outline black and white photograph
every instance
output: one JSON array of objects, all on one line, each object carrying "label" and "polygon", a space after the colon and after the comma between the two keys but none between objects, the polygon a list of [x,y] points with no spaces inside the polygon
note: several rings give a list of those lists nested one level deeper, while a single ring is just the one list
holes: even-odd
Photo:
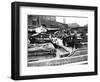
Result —
[{"label": "black and white photograph", "polygon": [[97,7],[88,6],[68,5],[53,4],[37,3],[18,2],[14,2],[13,4],[12,2],[12,65],[12,79],[33,79],[46,78],[63,77],[78,76],[93,75],[97,75]]},{"label": "black and white photograph", "polygon": [[88,64],[88,29],[88,17],[69,16],[58,16],[40,15],[27,15],[27,22],[28,20],[27,29],[28,34],[27,45],[28,45],[27,49],[28,53],[27,60],[27,65],[28,67],[37,66],[52,66],[63,65],[77,63],[77,65],[83,64]]}]

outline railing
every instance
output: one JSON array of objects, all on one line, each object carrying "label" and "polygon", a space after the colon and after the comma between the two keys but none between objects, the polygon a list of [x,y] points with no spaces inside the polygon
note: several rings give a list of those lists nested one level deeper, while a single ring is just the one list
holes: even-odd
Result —
[{"label": "railing", "polygon": [[28,66],[55,66],[59,65],[70,64],[80,62],[80,65],[83,61],[87,61],[88,60],[88,56],[86,55],[81,55],[79,56],[70,57],[60,58],[50,59],[46,60],[36,61],[32,62],[28,62]]}]

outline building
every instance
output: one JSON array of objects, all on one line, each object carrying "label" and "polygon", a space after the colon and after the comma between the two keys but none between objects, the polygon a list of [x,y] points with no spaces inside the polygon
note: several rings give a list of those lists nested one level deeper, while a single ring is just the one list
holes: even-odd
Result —
[{"label": "building", "polygon": [[56,17],[54,16],[49,16],[35,15],[28,15],[28,27],[30,28],[34,28],[40,26],[41,24],[45,24],[48,28],[51,26],[55,25],[56,23]]}]

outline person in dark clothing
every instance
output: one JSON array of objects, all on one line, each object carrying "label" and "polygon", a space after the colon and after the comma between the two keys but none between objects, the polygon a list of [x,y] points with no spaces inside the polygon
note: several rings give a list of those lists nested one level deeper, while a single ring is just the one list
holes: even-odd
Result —
[{"label": "person in dark clothing", "polygon": [[73,48],[77,49],[78,47],[77,35],[77,33],[75,33],[72,37],[72,43],[71,41],[72,47]]}]

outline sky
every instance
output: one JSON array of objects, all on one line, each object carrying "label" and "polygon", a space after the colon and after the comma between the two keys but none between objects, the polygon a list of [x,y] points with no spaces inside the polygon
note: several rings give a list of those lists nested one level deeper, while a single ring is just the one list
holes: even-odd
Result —
[{"label": "sky", "polygon": [[83,26],[87,24],[88,24],[88,18],[84,17],[56,17],[56,21],[63,23],[64,23],[64,19],[66,24],[71,23],[77,23],[81,26]]}]

